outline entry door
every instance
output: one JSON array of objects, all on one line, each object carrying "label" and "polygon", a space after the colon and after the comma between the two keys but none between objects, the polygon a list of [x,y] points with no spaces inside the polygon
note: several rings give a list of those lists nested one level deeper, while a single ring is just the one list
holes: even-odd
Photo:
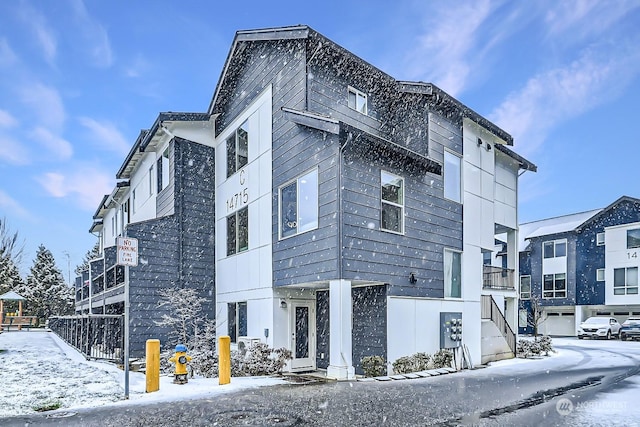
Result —
[{"label": "entry door", "polygon": [[295,371],[316,370],[316,364],[315,308],[315,301],[291,301],[290,308],[290,313],[291,349],[293,358],[291,362],[291,370]]}]

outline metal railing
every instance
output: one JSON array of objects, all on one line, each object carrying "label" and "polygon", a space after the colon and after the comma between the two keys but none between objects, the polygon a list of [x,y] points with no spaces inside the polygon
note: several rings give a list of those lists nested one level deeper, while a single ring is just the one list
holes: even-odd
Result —
[{"label": "metal railing", "polygon": [[514,280],[515,276],[515,273],[513,269],[508,269],[487,265],[483,266],[483,289],[510,290],[515,290]]},{"label": "metal railing", "polygon": [[63,340],[89,358],[117,361],[123,361],[124,335],[123,331],[124,321],[123,315],[99,315],[94,314],[89,315],[50,317],[48,321],[48,327]]},{"label": "metal railing", "polygon": [[492,295],[481,295],[481,318],[491,320],[497,327],[505,339],[509,347],[515,356],[516,353],[516,335],[507,322],[503,314],[499,309]]}]

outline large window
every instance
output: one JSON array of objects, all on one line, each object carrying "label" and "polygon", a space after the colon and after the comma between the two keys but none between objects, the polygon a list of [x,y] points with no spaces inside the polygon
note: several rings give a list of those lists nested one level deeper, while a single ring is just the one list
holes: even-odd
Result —
[{"label": "large window", "polygon": [[457,298],[461,298],[461,253],[459,252],[448,250],[444,250],[444,257],[445,297]]},{"label": "large window", "polygon": [[352,87],[348,87],[348,106],[353,109],[357,111],[366,115],[368,113],[367,100],[367,95],[364,93]]},{"label": "large window", "polygon": [[227,217],[227,256],[248,250],[248,207],[246,207]]},{"label": "large window", "polygon": [[246,165],[248,161],[248,123],[245,121],[235,132],[228,137],[226,141],[227,151],[227,177],[229,177]]},{"label": "large window", "polygon": [[630,267],[628,268],[618,268],[614,269],[614,295],[623,295],[627,294],[634,295],[638,294],[638,267]]},{"label": "large window", "polygon": [[239,336],[247,336],[247,302],[238,302],[236,303],[228,303],[228,331],[231,342],[236,343]]},{"label": "large window", "polygon": [[316,169],[303,175],[291,182],[280,188],[279,192],[280,214],[280,238],[284,238],[318,228],[318,171]]},{"label": "large window", "polygon": [[163,152],[161,156],[157,161],[157,189],[158,193],[168,186],[169,182],[170,165],[169,160],[169,148],[167,147]]},{"label": "large window", "polygon": [[567,246],[566,240],[559,240],[553,241],[544,242],[543,246],[543,250],[544,258],[548,258],[565,257],[566,255],[566,244]]},{"label": "large window", "polygon": [[381,170],[381,229],[398,233],[403,233],[404,205],[404,179]]},{"label": "large window", "polygon": [[543,280],[543,298],[566,298],[567,294],[566,287],[566,273],[559,273],[557,274],[548,274],[544,275]]},{"label": "large window", "polygon": [[461,158],[451,152],[445,151],[444,154],[444,197],[455,202],[461,203]]},{"label": "large window", "polygon": [[627,230],[627,249],[640,248],[640,229],[634,229],[632,230]]},{"label": "large window", "polygon": [[521,276],[520,279],[520,299],[530,299],[531,297],[531,276],[526,275],[528,276]]}]

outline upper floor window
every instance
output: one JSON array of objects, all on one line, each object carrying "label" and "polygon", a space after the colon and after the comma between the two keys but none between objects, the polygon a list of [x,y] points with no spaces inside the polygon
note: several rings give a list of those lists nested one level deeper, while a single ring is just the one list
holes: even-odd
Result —
[{"label": "upper floor window", "polygon": [[520,279],[520,299],[530,299],[531,295],[531,276],[526,275],[528,276],[521,276]]},{"label": "upper floor window", "polygon": [[461,161],[460,157],[448,151],[444,151],[444,197],[455,202],[461,203]]},{"label": "upper floor window", "polygon": [[381,229],[398,233],[403,233],[404,203],[404,179],[398,176],[382,171],[381,172]]},{"label": "upper floor window", "polygon": [[246,121],[228,137],[226,141],[227,153],[227,177],[229,177],[239,170],[248,163],[248,122]]},{"label": "upper floor window", "polygon": [[605,244],[605,233],[603,232],[601,232],[596,234],[596,242],[597,246],[600,246]]},{"label": "upper floor window", "polygon": [[364,93],[352,87],[348,87],[348,106],[353,109],[357,111],[366,115],[368,110],[367,109],[367,95]]},{"label": "upper floor window", "polygon": [[566,289],[566,273],[559,273],[557,274],[548,274],[544,275],[543,280],[543,298],[566,298],[567,294]]},{"label": "upper floor window", "polygon": [[629,267],[627,268],[618,268],[614,269],[614,295],[622,295],[629,294],[638,295],[638,267]]},{"label": "upper floor window", "polygon": [[639,229],[627,230],[627,249],[638,248],[640,248],[640,227]]},{"label": "upper floor window", "polygon": [[461,298],[461,253],[453,250],[444,250],[444,277],[445,275],[444,293],[445,297],[457,298]]},{"label": "upper floor window", "polygon": [[297,234],[314,229],[318,227],[318,170],[314,169],[280,188],[279,193],[280,215],[280,238],[288,237]]},{"label": "upper floor window", "polygon": [[566,257],[566,240],[559,240],[555,241],[550,241],[544,242],[543,247],[543,252],[544,258]]},{"label": "upper floor window", "polygon": [[169,146],[163,152],[161,156],[157,161],[157,189],[158,193],[168,186],[169,182],[170,165],[169,160]]},{"label": "upper floor window", "polygon": [[227,256],[248,250],[248,206],[227,217]]}]

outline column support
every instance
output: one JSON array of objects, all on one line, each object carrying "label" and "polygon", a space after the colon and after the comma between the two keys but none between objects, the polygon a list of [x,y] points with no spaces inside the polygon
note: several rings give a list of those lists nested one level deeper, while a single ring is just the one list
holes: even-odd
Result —
[{"label": "column support", "polygon": [[330,359],[326,377],[339,380],[348,380],[355,379],[355,370],[353,366],[352,355],[352,310],[351,283],[349,280],[332,280],[329,285],[330,319],[330,349],[329,353]]}]

